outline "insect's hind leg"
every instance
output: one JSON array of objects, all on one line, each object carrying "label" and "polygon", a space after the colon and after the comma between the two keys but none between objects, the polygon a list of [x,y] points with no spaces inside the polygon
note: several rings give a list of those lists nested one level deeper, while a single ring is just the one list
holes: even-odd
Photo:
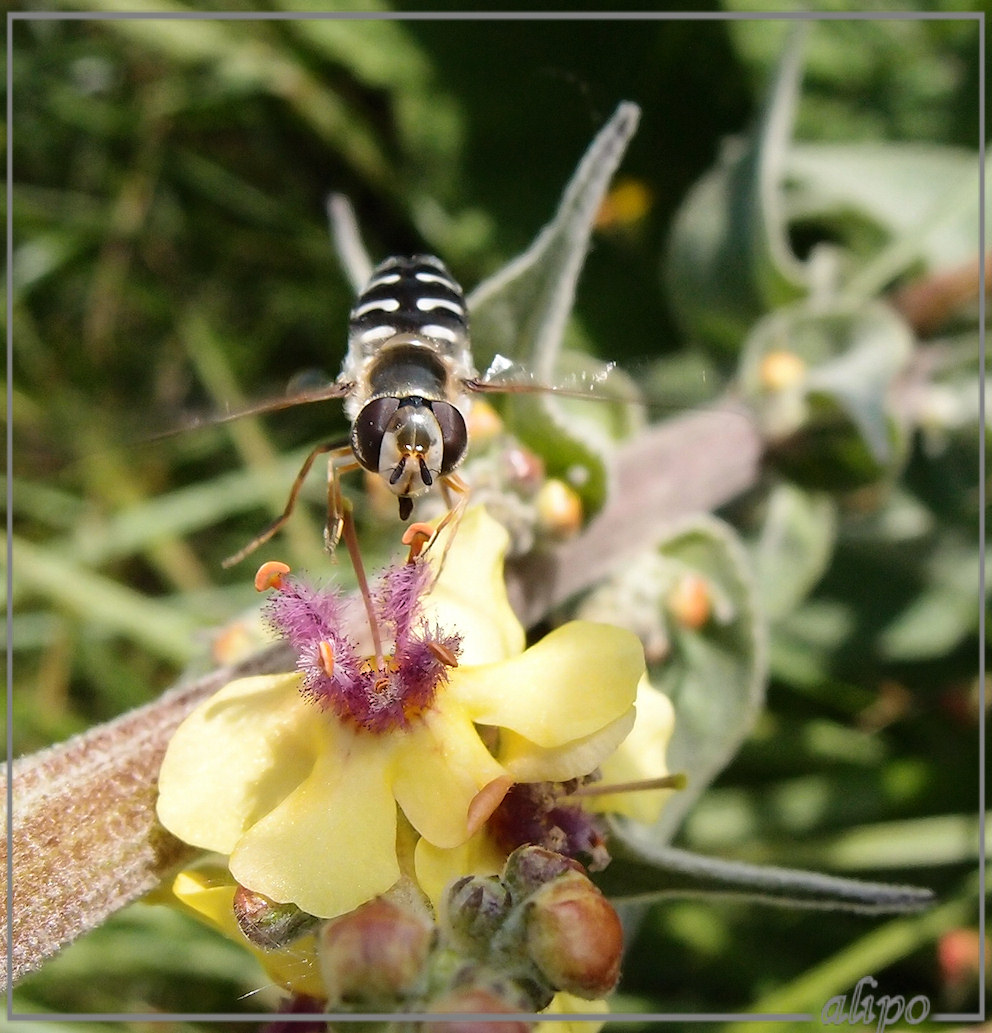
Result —
[{"label": "insect's hind leg", "polygon": [[351,456],[350,447],[339,443],[325,443],[314,448],[308,455],[294,481],[285,507],[281,515],[277,518],[243,548],[222,562],[223,568],[228,568],[238,563],[274,536],[290,517],[305,479],[317,457],[323,454],[332,453],[330,463],[334,462],[335,455]]}]

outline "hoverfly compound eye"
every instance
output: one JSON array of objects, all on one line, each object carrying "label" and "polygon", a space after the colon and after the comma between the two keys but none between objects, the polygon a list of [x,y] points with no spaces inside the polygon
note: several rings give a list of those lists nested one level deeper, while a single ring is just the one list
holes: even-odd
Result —
[{"label": "hoverfly compound eye", "polygon": [[433,412],[438,424],[443,444],[443,453],[440,472],[444,476],[456,468],[464,457],[468,442],[468,435],[465,420],[461,412],[452,404],[440,401],[432,403]]},{"label": "hoverfly compound eye", "polygon": [[[435,406],[458,412],[445,403],[435,402],[416,396],[403,397],[383,396],[369,402],[360,412],[353,429],[352,442],[354,454],[363,467],[382,476],[393,493],[401,497],[415,497],[429,490],[444,472],[446,445],[441,425],[434,411]],[[445,425],[458,427],[445,412]],[[464,442],[464,425],[461,421],[461,435]]]},{"label": "hoverfly compound eye", "polygon": [[383,441],[386,431],[400,404],[400,399],[389,397],[381,397],[369,401],[360,411],[352,427],[351,441],[354,454],[363,467],[372,472],[379,472]]}]

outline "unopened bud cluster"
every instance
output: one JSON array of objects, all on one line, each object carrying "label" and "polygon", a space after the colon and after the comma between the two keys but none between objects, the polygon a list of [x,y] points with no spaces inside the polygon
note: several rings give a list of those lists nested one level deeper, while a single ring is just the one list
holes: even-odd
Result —
[{"label": "unopened bud cluster", "polygon": [[[316,934],[317,959],[329,1012],[528,1013],[544,1009],[560,989],[589,1001],[606,996],[618,983],[623,936],[617,913],[575,860],[530,844],[513,851],[500,876],[468,876],[451,884],[438,925],[415,894],[393,893],[370,900],[352,912],[321,924]],[[241,890],[236,908],[240,925],[257,945],[269,948],[284,946],[303,931],[310,932],[318,920]]]},{"label": "unopened bud cluster", "polygon": [[520,985],[529,988],[535,1007],[544,1007],[559,989],[588,1000],[599,999],[614,989],[619,977],[622,948],[622,930],[617,913],[575,860],[537,846],[523,846],[510,855],[500,878],[467,877],[454,884],[449,891],[444,919],[448,937],[459,950],[511,974]]}]

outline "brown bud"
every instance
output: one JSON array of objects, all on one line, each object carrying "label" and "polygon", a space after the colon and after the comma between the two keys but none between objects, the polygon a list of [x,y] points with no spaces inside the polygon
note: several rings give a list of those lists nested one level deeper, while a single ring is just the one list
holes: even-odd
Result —
[{"label": "brown bud", "polygon": [[326,923],[319,935],[318,951],[321,973],[331,1008],[344,1004],[389,1004],[414,992],[419,984],[432,943],[434,927],[426,915],[380,897],[370,901],[344,916]]},{"label": "brown bud", "polygon": [[233,899],[233,911],[239,927],[248,940],[262,949],[276,949],[286,946],[315,928],[319,920],[303,911],[292,903],[282,904],[275,903],[268,897],[239,885]]},{"label": "brown bud", "polygon": [[619,978],[622,952],[622,927],[617,913],[603,895],[585,876],[573,871],[565,873],[536,891],[529,900],[526,924],[526,949],[532,961],[551,986],[589,1000],[605,997],[615,986]]},{"label": "brown bud", "polygon": [[687,573],[678,579],[668,596],[667,603],[669,611],[675,619],[684,627],[694,630],[700,629],[709,621],[713,608],[713,602],[709,584],[705,578],[697,574]]},{"label": "brown bud", "polygon": [[513,993],[501,993],[499,987],[466,986],[453,989],[428,1004],[428,1011],[433,1014],[465,1014],[466,1018],[450,1021],[426,1021],[421,1024],[422,1033],[529,1033],[533,1025],[526,1021],[495,1020],[471,1017],[498,1014],[512,1014],[527,1010],[522,1003],[516,1000]]}]

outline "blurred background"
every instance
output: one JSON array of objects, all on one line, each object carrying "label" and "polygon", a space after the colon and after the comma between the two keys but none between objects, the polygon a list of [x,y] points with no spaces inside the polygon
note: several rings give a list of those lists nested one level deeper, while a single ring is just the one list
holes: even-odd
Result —
[{"label": "blurred background", "polygon": [[[292,376],[314,369],[337,375],[352,295],[330,243],[323,204],[331,190],[350,196],[372,259],[416,250],[440,254],[467,290],[525,248],[551,216],[582,151],[621,100],[637,101],[643,118],[603,213],[578,291],[573,338],[602,358],[641,370],[660,361],[697,396],[703,370],[716,381],[728,370],[726,348],[709,349],[673,306],[663,270],[675,213],[730,138],[754,126],[791,26],[771,20],[556,21],[20,19],[11,24],[13,288],[13,450],[14,594],[14,754],[29,753],[152,699],[187,669],[208,666],[210,632],[255,602],[248,572],[219,565],[280,511],[301,458],[314,443],[347,431],[335,402],[159,438],[194,418],[281,392]],[[717,854],[935,887],[942,902],[930,915],[898,920],[779,911],[740,904],[681,901],[651,910],[630,953],[617,1008],[633,1012],[805,1011],[871,973],[888,993],[927,994],[936,1012],[977,1009],[976,813],[978,760],[978,430],[975,416],[958,421],[942,452],[912,443],[909,487],[932,520],[872,568],[851,534],[826,562],[807,621],[773,643],[769,709],[740,756],[694,811],[681,842]],[[978,24],[974,19],[818,21],[809,32],[794,138],[808,143],[920,144],[978,156]],[[15,991],[15,1009],[26,1012],[256,1012],[278,999],[247,955],[165,909],[136,904],[66,951]],[[320,562],[321,478],[318,474],[278,553],[295,565]],[[886,648],[885,631],[907,600],[953,619],[924,649]],[[826,231],[808,223],[790,238],[800,256]],[[863,243],[879,232],[863,218],[855,222]],[[112,12],[118,4],[97,0],[85,9]],[[966,331],[977,359],[975,315]],[[729,2],[716,16],[749,7]]]}]

